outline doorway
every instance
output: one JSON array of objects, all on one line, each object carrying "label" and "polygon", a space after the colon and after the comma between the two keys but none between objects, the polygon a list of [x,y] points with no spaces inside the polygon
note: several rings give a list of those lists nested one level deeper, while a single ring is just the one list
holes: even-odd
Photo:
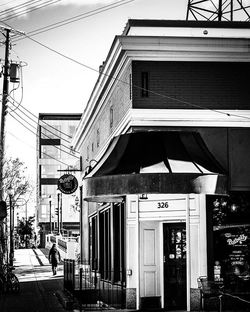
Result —
[{"label": "doorway", "polygon": [[185,223],[170,223],[163,225],[163,232],[164,272],[164,303],[165,308],[172,309],[186,309],[186,230]]}]

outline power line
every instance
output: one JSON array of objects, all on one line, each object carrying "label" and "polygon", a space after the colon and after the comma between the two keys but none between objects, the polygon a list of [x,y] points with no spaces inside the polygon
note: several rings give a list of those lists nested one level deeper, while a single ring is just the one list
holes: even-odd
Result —
[{"label": "power line", "polygon": [[[159,93],[133,84],[132,86],[140,90],[148,91],[150,93],[157,96],[175,101],[176,102],[184,104],[204,110],[205,109],[212,111],[219,114],[225,115],[229,117],[237,117],[241,118],[248,119],[250,120],[250,117],[242,116],[237,114],[233,114],[220,111],[220,110],[208,108],[200,105],[191,103],[188,101],[182,99],[174,98],[170,96]],[[28,38],[43,47],[79,65],[91,70],[99,73],[104,76],[127,85],[130,85],[130,82],[127,82],[110,75],[103,72],[100,73],[98,70],[92,67],[78,61],[46,45],[40,42],[35,39],[25,35]]]},{"label": "power line", "polygon": [[[35,147],[22,140],[15,135],[9,131],[7,131],[8,133],[19,141],[20,141],[31,148],[37,152],[39,152],[39,149],[35,148],[33,148]],[[44,156],[48,156],[47,157],[62,163],[63,164],[69,167],[70,167],[70,166],[63,162],[41,151],[41,154],[46,155]]]},{"label": "power line", "polygon": [[[65,153],[71,156],[71,157],[75,157],[75,158],[79,159],[79,157],[64,150],[55,145],[50,145],[53,146],[60,151]],[[16,111],[13,111],[18,117],[31,127],[35,129],[36,131],[36,127],[29,123],[29,122],[19,115],[18,115]],[[70,150],[70,148],[62,144],[59,145],[62,146]],[[50,139],[51,139],[50,137],[43,133],[41,134]],[[12,117],[18,121],[17,118],[16,118],[10,113],[9,113]],[[38,138],[37,134],[36,135]]]},{"label": "power line", "polygon": [[[49,6],[58,2],[62,0],[49,0],[45,2],[35,6],[31,6],[30,8],[25,7],[19,12],[11,14],[5,17],[2,21],[2,22],[24,15],[39,9]],[[39,2],[43,0],[38,0],[34,2]],[[4,11],[2,14],[1,13],[0,11],[0,15],[3,15],[4,15]],[[12,10],[12,9],[13,8],[9,9]],[[29,0],[28,2],[30,2]]]},{"label": "power line", "polygon": [[[152,94],[160,97],[169,99],[179,103],[185,104],[189,106],[195,107],[203,110],[206,109],[214,112],[220,114],[225,115],[229,117],[235,117],[247,119],[248,119],[249,121],[250,117],[243,116],[241,115],[228,113],[215,109],[208,108],[197,104],[192,103],[188,101],[182,99],[174,98],[170,96],[159,93],[133,84],[132,86],[140,90],[148,91],[148,92]],[[24,34],[24,36],[32,41],[45,48],[56,54],[77,64],[81,66],[96,72],[100,74],[116,81],[118,81],[124,84],[130,85],[130,83],[117,78],[107,74],[96,69],[83,63],[68,56],[44,44],[33,38],[32,38],[26,34]],[[12,26],[7,25],[10,27]],[[135,0],[130,0],[133,1]]]},{"label": "power line", "polygon": [[[49,25],[45,26],[29,32],[27,34],[30,36],[38,35],[38,34],[52,30],[69,24],[98,14],[118,7],[129,3],[137,0],[121,0],[116,2],[115,2],[105,6],[83,13],[80,14]],[[14,40],[14,42],[25,39],[25,37],[24,37]]]},{"label": "power line", "polygon": [[11,1],[4,3],[0,4],[0,6],[4,6],[16,1],[17,0],[11,0]]},{"label": "power line", "polygon": [[[68,138],[72,139],[72,137],[66,133],[56,128],[42,120],[39,120],[39,123],[43,123],[44,124],[50,128],[54,130],[55,130],[63,135],[68,137]],[[22,107],[23,109],[36,119],[37,119],[37,116],[35,115],[30,111],[22,105],[21,104],[16,102],[15,99],[13,99],[11,96],[12,100],[13,100],[18,104],[18,107],[17,107],[15,107],[21,111],[21,109],[19,107]],[[63,138],[58,135],[57,135],[54,133],[53,133],[54,135],[68,143],[70,143],[69,141]],[[13,103],[11,104],[15,106]],[[44,127],[44,129],[48,129],[46,128]]]},{"label": "power line", "polygon": [[[8,114],[19,123],[25,128],[32,133],[37,137],[38,137],[37,134],[30,129],[19,120],[16,118],[10,113]],[[69,165],[65,163],[60,160],[53,157],[41,151],[41,153],[42,153],[47,156],[57,161],[62,163],[63,164],[68,166],[69,168]]]},{"label": "power line", "polygon": [[[36,124],[36,129],[37,127],[37,126],[41,126],[41,128],[47,131],[52,134],[59,139],[62,140],[66,141],[67,143],[71,143],[70,142],[64,139],[57,135],[53,132],[46,128],[40,125],[40,123],[34,120],[24,112],[18,107],[16,107],[19,111],[34,123]],[[48,136],[42,132],[41,132],[43,135],[49,137],[47,138],[52,138]],[[70,148],[62,144],[61,145],[63,146],[69,149],[70,149]],[[11,110],[13,111],[9,111],[12,112],[16,112],[16,110]],[[11,104],[15,106],[13,103]],[[12,99],[14,100],[13,97]],[[33,127],[35,128],[34,125]],[[56,129],[55,127],[54,129]]]},{"label": "power line", "polygon": [[30,0],[28,1],[27,1],[15,6],[13,6],[10,8],[6,9],[2,11],[0,11],[0,16],[3,15],[8,15],[8,12],[12,12],[20,9],[24,9],[22,8],[25,7],[27,8],[27,4],[31,3],[40,2],[44,0]]}]

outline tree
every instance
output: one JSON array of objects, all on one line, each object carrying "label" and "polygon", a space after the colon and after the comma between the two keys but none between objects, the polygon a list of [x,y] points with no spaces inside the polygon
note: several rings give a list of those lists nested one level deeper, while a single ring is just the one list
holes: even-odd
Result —
[{"label": "tree", "polygon": [[[2,187],[1,192],[3,200],[7,202],[7,208],[9,209],[7,190],[11,186],[13,190],[12,203],[13,207],[18,204],[18,199],[22,198],[28,201],[33,191],[33,187],[31,183],[28,179],[25,173],[26,169],[27,169],[22,161],[18,158],[10,158],[8,159],[4,159],[3,168],[3,177],[2,182],[0,185]],[[3,220],[0,220],[0,255],[6,252],[4,236],[4,229]],[[1,257],[0,258],[0,265],[1,263]]]},{"label": "tree", "polygon": [[34,229],[33,225],[35,220],[35,216],[30,216],[27,220],[24,218],[20,219],[17,226],[17,232],[20,236],[21,240],[24,240],[25,236],[27,235],[31,238],[33,234],[34,230]]},{"label": "tree", "polygon": [[5,200],[8,201],[7,190],[10,187],[12,187],[14,191],[13,199],[12,199],[14,207],[18,199],[22,197],[28,201],[33,191],[33,187],[31,183],[28,179],[25,172],[27,168],[22,161],[18,158],[10,158],[6,160],[5,160],[4,164],[3,173],[3,191],[5,195]]}]

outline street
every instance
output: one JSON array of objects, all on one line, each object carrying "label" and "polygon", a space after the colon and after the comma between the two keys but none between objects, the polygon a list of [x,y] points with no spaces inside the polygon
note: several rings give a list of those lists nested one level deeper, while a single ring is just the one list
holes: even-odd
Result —
[{"label": "street", "polygon": [[20,282],[20,286],[21,290],[19,294],[13,294],[9,293],[5,294],[0,297],[0,311],[5,312],[26,311],[30,312],[51,311],[56,312],[65,311],[56,294],[57,291],[63,290],[63,267],[61,264],[58,268],[58,272],[56,276],[52,275],[51,267],[45,255],[46,254],[45,250],[35,249],[17,249],[15,252],[15,259],[14,263],[15,269],[14,273],[16,274]]}]

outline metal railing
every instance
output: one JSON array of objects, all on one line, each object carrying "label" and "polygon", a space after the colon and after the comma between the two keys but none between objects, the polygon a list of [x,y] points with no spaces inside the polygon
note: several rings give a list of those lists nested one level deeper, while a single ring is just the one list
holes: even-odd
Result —
[{"label": "metal railing", "polygon": [[[125,283],[120,281],[110,280],[104,280],[101,275],[97,270],[90,270],[90,266],[85,264],[78,267],[74,260],[68,260],[64,259],[64,287],[68,290],[72,292],[74,296],[78,299],[79,303],[83,309],[96,310],[96,309],[100,310],[105,309],[109,307],[123,309],[121,308],[125,308],[126,296],[126,290]],[[110,271],[103,275],[104,276],[123,276],[123,274],[118,274]]]},{"label": "metal railing", "polygon": [[74,291],[75,289],[75,260],[68,259],[64,259],[64,288],[70,291]]}]

